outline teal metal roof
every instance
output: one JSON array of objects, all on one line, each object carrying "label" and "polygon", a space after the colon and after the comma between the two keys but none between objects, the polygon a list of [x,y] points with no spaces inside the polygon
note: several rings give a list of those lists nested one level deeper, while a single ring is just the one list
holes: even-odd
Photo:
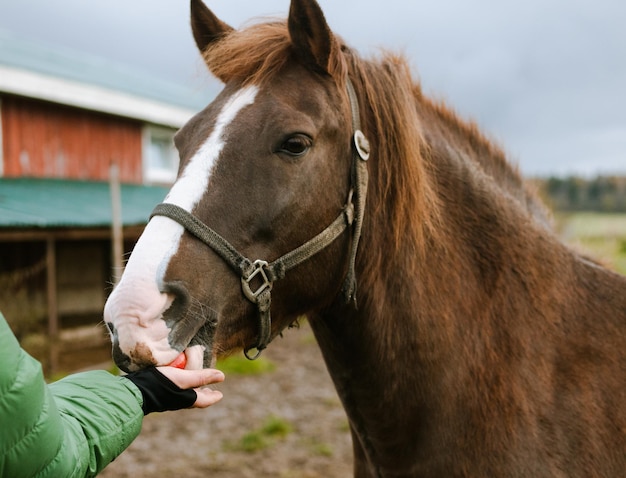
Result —
[{"label": "teal metal roof", "polygon": [[[112,221],[110,188],[108,183],[102,182],[23,178],[0,178],[0,228],[22,228],[79,227],[84,228],[110,226]],[[168,191],[166,187],[122,184],[121,188],[122,220],[124,226],[147,224],[149,216],[155,205],[162,201]]]},{"label": "teal metal roof", "polygon": [[204,108],[215,96],[217,88],[202,90],[165,81],[132,66],[118,63],[92,55],[67,48],[53,46],[21,37],[0,28],[0,64],[91,85],[95,85],[176,106],[196,110]]}]

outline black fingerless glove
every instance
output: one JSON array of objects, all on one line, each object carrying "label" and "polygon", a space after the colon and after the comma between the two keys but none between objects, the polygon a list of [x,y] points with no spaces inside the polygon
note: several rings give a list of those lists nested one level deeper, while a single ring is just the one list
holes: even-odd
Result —
[{"label": "black fingerless glove", "polygon": [[130,380],[138,387],[142,394],[143,398],[143,403],[142,408],[145,415],[154,412],[159,412],[171,410],[177,410],[191,407],[196,402],[197,395],[194,389],[181,389],[169,379],[154,367],[149,368],[129,373],[125,377]]}]

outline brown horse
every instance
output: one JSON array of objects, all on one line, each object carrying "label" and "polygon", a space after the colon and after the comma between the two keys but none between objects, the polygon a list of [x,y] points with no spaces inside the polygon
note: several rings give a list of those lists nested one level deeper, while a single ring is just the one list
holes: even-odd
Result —
[{"label": "brown horse", "polygon": [[226,84],[222,93],[179,132],[175,140],[182,160],[179,175],[163,205],[159,206],[135,248],[122,279],[105,306],[105,318],[111,330],[116,361],[125,370],[170,362],[183,350],[191,368],[209,364],[217,356],[240,349],[259,351],[300,316],[307,315],[349,419],[354,443],[355,477],[562,477],[623,476],[626,472],[626,279],[578,255],[558,241],[543,206],[496,146],[444,106],[425,98],[402,59],[388,53],[369,61],[360,57],[331,32],[315,0],[292,0],[288,21],[257,24],[237,32],[215,17],[199,0],[191,0],[193,34],[210,70]]}]

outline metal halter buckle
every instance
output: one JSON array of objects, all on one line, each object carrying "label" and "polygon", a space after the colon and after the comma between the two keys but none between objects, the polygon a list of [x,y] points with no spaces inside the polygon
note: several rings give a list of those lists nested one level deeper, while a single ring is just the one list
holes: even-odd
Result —
[{"label": "metal halter buckle", "polygon": [[[272,283],[268,278],[264,268],[268,266],[268,262],[261,260],[255,260],[253,264],[254,270],[249,274],[247,278],[242,276],[241,278],[242,288],[245,296],[253,303],[257,303],[257,297],[266,289],[272,290]],[[257,275],[262,282],[258,288],[253,292],[251,288],[250,283]]]}]

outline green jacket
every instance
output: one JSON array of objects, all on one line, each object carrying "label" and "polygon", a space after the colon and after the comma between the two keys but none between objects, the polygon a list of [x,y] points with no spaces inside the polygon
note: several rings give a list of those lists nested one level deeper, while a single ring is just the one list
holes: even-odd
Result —
[{"label": "green jacket", "polygon": [[45,383],[40,363],[25,352],[19,345],[2,314],[0,314],[0,478],[51,477],[57,478],[95,476],[130,444],[140,432],[143,417],[141,392],[130,380],[102,371],[91,371],[72,375],[49,385]]}]

